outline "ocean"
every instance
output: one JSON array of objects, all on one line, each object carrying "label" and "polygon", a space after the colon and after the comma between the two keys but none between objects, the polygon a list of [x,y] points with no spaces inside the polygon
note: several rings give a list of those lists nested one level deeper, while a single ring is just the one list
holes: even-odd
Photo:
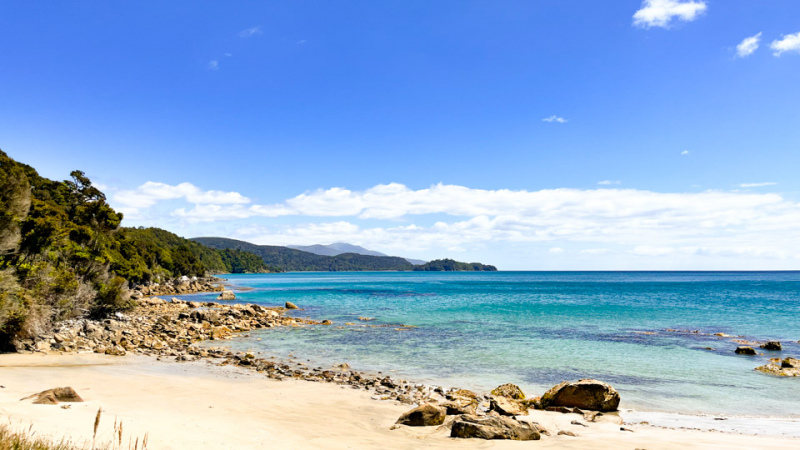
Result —
[{"label": "ocean", "polygon": [[[800,356],[800,272],[367,272],[224,275],[232,284],[254,289],[237,292],[237,301],[279,307],[289,300],[305,310],[288,313],[297,316],[332,320],[334,325],[260,330],[224,343],[238,350],[257,350],[265,356],[292,357],[321,368],[345,361],[358,370],[379,371],[400,378],[437,385],[487,391],[502,383],[517,383],[528,396],[537,396],[560,381],[593,378],[608,382],[621,393],[621,408],[642,413],[665,413],[743,417],[800,418],[800,379],[774,377],[753,370],[773,357]],[[748,340],[781,340],[783,351],[754,356],[735,355],[733,337],[714,336],[718,332]],[[216,294],[200,294],[201,300],[212,300]],[[370,322],[359,321],[358,316],[375,318]]]}]

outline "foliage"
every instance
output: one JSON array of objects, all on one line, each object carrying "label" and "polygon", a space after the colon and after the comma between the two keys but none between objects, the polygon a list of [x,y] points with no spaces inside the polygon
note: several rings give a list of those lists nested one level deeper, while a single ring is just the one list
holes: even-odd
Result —
[{"label": "foliage", "polygon": [[414,270],[417,271],[498,271],[495,266],[480,264],[482,263],[466,263],[455,261],[451,259],[440,259],[438,260],[434,260],[422,265],[415,266]]},{"label": "foliage", "polygon": [[42,178],[32,167],[16,162],[0,150],[0,349],[7,348],[14,337],[31,337],[49,330],[54,322],[87,314],[104,315],[132,307],[127,294],[128,283],[139,284],[183,275],[203,276],[209,273],[270,271],[258,256],[239,251],[217,251],[160,229],[119,228],[123,216],[107,204],[105,195],[80,171],[72,171],[70,180],[60,182]]}]

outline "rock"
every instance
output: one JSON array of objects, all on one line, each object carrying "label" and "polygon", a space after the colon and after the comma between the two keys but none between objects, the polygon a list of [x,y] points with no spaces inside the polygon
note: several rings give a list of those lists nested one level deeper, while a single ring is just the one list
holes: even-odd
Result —
[{"label": "rock", "polygon": [[462,415],[453,422],[451,430],[451,437],[461,438],[499,439],[522,440],[539,440],[541,437],[541,429],[537,424],[526,422],[521,422],[508,417],[482,417],[471,415]]},{"label": "rock", "polygon": [[84,400],[70,387],[61,387],[46,390],[21,399],[21,401],[27,399],[34,398],[33,404],[58,404],[58,402],[83,402]]},{"label": "rock", "polygon": [[518,400],[522,400],[526,398],[522,390],[517,386],[509,383],[499,386],[490,392],[492,395],[500,397],[505,397]]},{"label": "rock", "polygon": [[429,403],[420,406],[409,411],[402,415],[396,422],[398,424],[410,426],[432,426],[441,425],[444,423],[446,416],[446,409]]},{"label": "rock", "polygon": [[616,411],[620,401],[620,397],[618,393],[612,386],[600,381],[589,379],[583,379],[576,382],[565,381],[553,387],[544,394],[541,399],[541,403],[544,408],[555,406],[575,407],[583,409],[598,411]]},{"label": "rock", "polygon": [[114,356],[124,356],[126,355],[126,351],[123,347],[119,345],[115,345],[115,346],[107,348],[106,347],[105,354],[106,354]]},{"label": "rock", "polygon": [[217,300],[227,300],[225,301],[235,300],[235,295],[232,291],[228,290],[223,290],[219,296],[218,295]]},{"label": "rock", "polygon": [[782,349],[781,343],[778,341],[769,341],[765,343],[760,345],[760,348],[771,351],[781,351]]},{"label": "rock", "polygon": [[331,325],[334,323],[330,320],[328,320],[326,319],[321,322],[322,325]]},{"label": "rock", "polygon": [[564,430],[560,430],[557,434],[558,435],[562,435],[567,436],[576,437],[579,436],[575,433],[571,431]]},{"label": "rock", "polygon": [[788,357],[778,363],[772,363],[762,366],[756,368],[756,370],[772,375],[786,377],[800,377],[800,360]]},{"label": "rock", "polygon": [[527,409],[519,402],[510,398],[504,397],[495,397],[490,400],[490,410],[495,411],[504,416],[512,416],[527,414]]},{"label": "rock", "polygon": [[756,351],[751,347],[747,346],[740,346],[736,348],[735,352],[736,354],[747,355],[756,355]]},{"label": "rock", "polygon": [[587,425],[581,422],[576,420],[572,420],[571,423],[573,425],[585,427],[589,427]]},{"label": "rock", "polygon": [[285,309],[289,310],[300,309],[293,303],[288,301],[286,302],[285,303]]},{"label": "rock", "polygon": [[456,401],[449,401],[441,404],[441,405],[446,411],[446,415],[475,415],[477,411],[477,402],[472,402],[464,403]]}]

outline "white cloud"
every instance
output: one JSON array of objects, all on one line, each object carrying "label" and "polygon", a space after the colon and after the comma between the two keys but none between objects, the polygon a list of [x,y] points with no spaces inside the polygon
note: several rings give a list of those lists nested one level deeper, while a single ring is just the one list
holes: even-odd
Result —
[{"label": "white cloud", "polygon": [[[176,185],[148,182],[134,190],[117,192],[112,205],[150,212],[159,201],[183,201],[187,204],[159,217],[150,216],[155,225],[170,220],[207,228],[213,222],[230,223],[223,228],[239,230],[231,236],[262,244],[309,244],[343,241],[406,255],[433,249],[495,247],[503,243],[522,249],[528,244],[545,244],[548,249],[574,249],[586,259],[609,252],[613,255],[635,255],[645,258],[764,258],[800,260],[800,205],[775,193],[757,193],[745,191],[708,191],[696,193],[663,193],[633,189],[605,188],[600,189],[488,190],[441,184],[417,190],[395,183],[378,185],[360,192],[338,187],[308,192],[271,205],[252,204],[248,198],[236,192],[204,191],[189,183]],[[287,217],[280,221],[262,220],[266,218]],[[298,223],[298,218],[311,218],[308,223]]]},{"label": "white cloud", "polygon": [[753,36],[745,38],[741,42],[736,48],[738,57],[743,58],[749,56],[755,52],[759,48],[759,44],[762,33],[760,32]]},{"label": "white cloud", "polygon": [[739,186],[743,188],[760,187],[777,185],[777,183],[775,182],[761,182],[759,183],[743,183],[739,185]]},{"label": "white cloud", "polygon": [[256,26],[240,31],[238,34],[239,37],[244,38],[248,38],[258,34],[263,34],[263,32],[260,28],[260,26]]},{"label": "white cloud", "polygon": [[549,253],[556,254],[564,253],[564,249],[559,247],[553,247],[549,249]]},{"label": "white cloud", "polygon": [[598,185],[617,185],[621,184],[621,181],[617,180],[604,180],[599,182],[598,181]]},{"label": "white cloud", "polygon": [[552,116],[542,119],[543,122],[554,123],[552,122],[563,123],[561,124],[568,122],[568,120],[563,118],[564,117],[559,117],[555,115],[552,115]]},{"label": "white cloud", "polygon": [[691,153],[687,150],[683,150],[681,153],[681,155],[687,155]]},{"label": "white cloud", "polygon": [[658,0],[644,0],[641,7],[633,16],[633,25],[645,28],[656,27],[668,28],[674,19],[685,21],[692,21],[707,10],[707,5],[705,1]]},{"label": "white cloud", "polygon": [[800,32],[794,34],[784,35],[781,40],[775,40],[771,43],[770,48],[774,51],[773,55],[777,57],[786,52],[791,52],[800,53]]},{"label": "white cloud", "polygon": [[232,57],[234,55],[230,53],[224,53],[224,56],[228,57]]},{"label": "white cloud", "polygon": [[151,207],[160,201],[181,199],[194,204],[248,204],[251,200],[236,192],[227,192],[212,190],[204,191],[190,183],[185,182],[174,186],[163,183],[153,182],[147,182],[133,190],[125,190],[117,192],[113,197],[113,202],[130,212],[136,212],[140,209]]},{"label": "white cloud", "polygon": [[208,62],[207,68],[210,70],[218,70],[218,67],[219,65],[217,60],[212,60]]}]

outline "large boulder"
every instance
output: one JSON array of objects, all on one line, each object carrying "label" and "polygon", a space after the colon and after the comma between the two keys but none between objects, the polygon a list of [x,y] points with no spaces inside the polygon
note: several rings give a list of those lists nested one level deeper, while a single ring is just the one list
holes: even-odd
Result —
[{"label": "large boulder", "polygon": [[288,301],[286,302],[285,303],[285,309],[300,309],[293,303]]},{"label": "large boulder", "polygon": [[760,348],[771,351],[780,351],[782,350],[782,346],[780,342],[778,341],[769,341],[760,345]]},{"label": "large boulder", "polygon": [[735,353],[738,354],[744,355],[748,355],[752,356],[757,354],[755,350],[751,347],[747,346],[740,346],[735,349]]},{"label": "large boulder", "polygon": [[518,400],[522,400],[525,399],[525,395],[521,389],[516,385],[508,383],[500,386],[491,391],[492,395],[500,397],[505,397]]},{"label": "large boulder", "polygon": [[217,300],[227,300],[225,301],[235,300],[235,295],[232,291],[228,290],[223,290],[217,298]]},{"label": "large boulder", "polygon": [[33,398],[33,404],[50,404],[54,405],[60,402],[83,402],[83,399],[70,387],[61,387],[57,388],[49,389],[36,394],[23,398],[22,400]]},{"label": "large boulder", "polygon": [[601,411],[617,411],[620,400],[620,397],[617,391],[611,386],[601,381],[590,379],[582,379],[576,382],[565,381],[555,386],[546,392],[541,398],[541,405],[544,409],[555,406],[574,407],[590,410]]},{"label": "large boulder", "polygon": [[505,397],[495,397],[490,400],[490,410],[495,411],[501,415],[506,416],[512,416],[527,414],[527,409],[520,401]]},{"label": "large boulder", "polygon": [[428,403],[420,406],[409,411],[404,414],[397,420],[396,424],[411,426],[432,426],[441,425],[444,423],[446,416],[446,410],[442,407]]},{"label": "large boulder", "polygon": [[462,415],[453,422],[451,430],[451,437],[460,438],[499,439],[520,440],[539,440],[541,437],[541,429],[538,424],[518,421],[508,417]]}]

